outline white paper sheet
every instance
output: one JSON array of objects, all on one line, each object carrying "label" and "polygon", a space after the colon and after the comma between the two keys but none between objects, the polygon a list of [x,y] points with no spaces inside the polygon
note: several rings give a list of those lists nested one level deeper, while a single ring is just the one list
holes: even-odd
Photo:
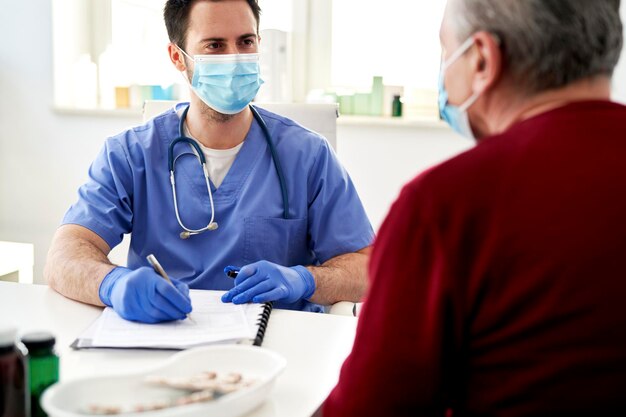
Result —
[{"label": "white paper sheet", "polygon": [[186,348],[199,345],[223,342],[254,339],[257,331],[256,320],[263,310],[263,305],[257,304],[236,305],[229,303],[222,303],[220,298],[224,291],[190,290],[190,295],[192,302],[193,310],[189,318],[185,320],[155,324],[147,324],[128,321],[122,318],[111,308],[106,308],[96,322],[91,342],[91,347],[135,347],[158,348]]}]

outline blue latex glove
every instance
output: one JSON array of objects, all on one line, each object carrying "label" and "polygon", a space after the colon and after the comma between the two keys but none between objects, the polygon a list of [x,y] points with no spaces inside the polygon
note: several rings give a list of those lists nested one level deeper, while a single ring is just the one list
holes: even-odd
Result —
[{"label": "blue latex glove", "polygon": [[311,297],[315,290],[315,283],[312,273],[302,266],[286,267],[265,261],[261,261],[242,267],[235,280],[235,287],[222,296],[222,301],[237,304],[250,303],[248,302],[260,303],[272,301],[282,301],[291,303]]},{"label": "blue latex glove", "polygon": [[122,317],[128,320],[149,323],[155,323],[165,321],[185,319],[186,314],[190,313],[192,309],[188,286],[180,281],[172,279],[173,286],[151,268],[143,267],[136,270],[120,267],[116,267],[103,280],[99,289],[99,297],[104,304],[111,307]]}]

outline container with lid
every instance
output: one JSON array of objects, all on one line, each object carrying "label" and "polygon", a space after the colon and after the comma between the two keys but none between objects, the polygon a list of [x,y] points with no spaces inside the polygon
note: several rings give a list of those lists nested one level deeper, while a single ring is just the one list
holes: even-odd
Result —
[{"label": "container with lid", "polygon": [[23,352],[16,344],[17,329],[13,327],[8,327],[0,326],[0,417],[26,417],[30,415],[29,391],[27,385],[27,367]]},{"label": "container with lid", "polygon": [[55,342],[54,336],[48,332],[34,332],[23,335],[21,341],[28,350],[28,359],[31,413],[31,417],[42,417],[47,415],[41,407],[40,402],[41,395],[46,388],[59,380],[59,358],[54,350]]},{"label": "container with lid", "polygon": [[402,100],[400,95],[394,95],[392,105],[392,117],[402,117],[403,109],[403,105]]}]

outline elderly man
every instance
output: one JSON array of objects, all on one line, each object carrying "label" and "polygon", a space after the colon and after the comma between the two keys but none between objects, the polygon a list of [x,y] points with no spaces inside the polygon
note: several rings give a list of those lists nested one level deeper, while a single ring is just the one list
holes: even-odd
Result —
[{"label": "elderly man", "polygon": [[458,131],[479,139],[477,147],[426,172],[405,187],[379,233],[370,264],[371,288],[360,318],[355,345],[342,370],[340,381],[319,412],[325,416],[519,416],[626,415],[626,260],[626,107],[610,101],[611,78],[622,48],[622,26],[619,16],[620,0],[449,0],[441,30],[443,53],[440,106],[442,117]]}]

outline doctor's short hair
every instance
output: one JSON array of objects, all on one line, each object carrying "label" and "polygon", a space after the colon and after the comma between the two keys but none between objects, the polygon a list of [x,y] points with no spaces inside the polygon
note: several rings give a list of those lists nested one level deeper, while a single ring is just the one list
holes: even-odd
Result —
[{"label": "doctor's short hair", "polygon": [[529,94],[563,87],[579,80],[600,75],[611,76],[619,60],[623,42],[623,30],[619,12],[621,0],[452,0],[456,2],[455,18],[456,30],[460,43],[477,31],[491,32],[499,38],[504,58],[504,71],[513,83]]},{"label": "doctor's short hair", "polygon": [[[231,0],[167,0],[164,9],[164,20],[170,41],[182,48],[186,47],[185,43],[189,24],[190,11],[194,3],[201,1],[219,2],[222,1],[233,1]],[[257,23],[257,33],[259,27],[261,10],[257,0],[246,0],[252,11]]]}]

